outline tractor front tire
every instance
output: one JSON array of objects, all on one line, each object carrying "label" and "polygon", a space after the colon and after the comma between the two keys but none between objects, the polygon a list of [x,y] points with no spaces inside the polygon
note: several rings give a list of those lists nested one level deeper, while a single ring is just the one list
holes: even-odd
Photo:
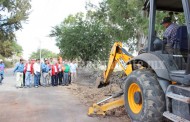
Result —
[{"label": "tractor front tire", "polygon": [[163,115],[162,115],[166,108],[165,101],[165,95],[163,91],[160,86],[158,81],[156,75],[149,70],[143,69],[140,70],[140,69],[132,72],[128,77],[125,82],[124,98],[125,102],[125,109],[129,116],[133,121],[142,122],[157,122],[157,121],[161,122],[163,119],[164,118]]}]

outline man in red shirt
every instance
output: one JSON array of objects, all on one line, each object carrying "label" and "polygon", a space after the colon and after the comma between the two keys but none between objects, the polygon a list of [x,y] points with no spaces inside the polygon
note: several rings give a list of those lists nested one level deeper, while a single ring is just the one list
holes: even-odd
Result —
[{"label": "man in red shirt", "polygon": [[33,65],[31,61],[32,60],[28,60],[28,61],[25,65],[24,69],[25,77],[25,87],[31,87],[32,83],[31,78],[32,80],[33,69]]},{"label": "man in red shirt", "polygon": [[58,71],[59,71],[57,63],[54,63],[54,65],[51,65],[51,78],[52,86],[57,86],[58,84]]}]

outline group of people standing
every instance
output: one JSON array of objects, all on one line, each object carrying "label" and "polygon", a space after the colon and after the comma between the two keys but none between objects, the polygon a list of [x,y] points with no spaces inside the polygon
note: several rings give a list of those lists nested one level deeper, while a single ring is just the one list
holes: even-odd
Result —
[{"label": "group of people standing", "polygon": [[[16,65],[13,72],[16,73],[16,86],[17,88],[28,87],[32,87],[34,83],[34,87],[38,88],[40,85],[45,87],[48,86],[56,86],[60,85],[67,86],[72,82],[74,82],[76,81],[77,73],[77,63],[74,61],[70,62],[62,61],[62,58],[59,57],[56,61],[52,58],[48,59],[44,59],[44,63],[40,62],[40,59],[33,60],[29,60],[25,63],[26,62],[22,59],[20,59],[20,62],[16,64]],[[32,82],[32,79],[34,79],[34,82]],[[41,79],[42,77],[42,81]]]}]

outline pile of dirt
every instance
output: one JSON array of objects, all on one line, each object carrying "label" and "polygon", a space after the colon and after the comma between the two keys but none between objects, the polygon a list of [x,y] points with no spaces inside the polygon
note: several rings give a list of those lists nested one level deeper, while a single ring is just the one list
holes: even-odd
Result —
[{"label": "pile of dirt", "polygon": [[[110,77],[110,82],[111,84],[105,87],[101,88],[95,88],[95,84],[96,78],[100,75],[100,71],[92,71],[88,70],[84,71],[85,70],[80,70],[80,71],[78,74],[77,82],[73,83],[69,86],[67,87],[74,95],[78,97],[83,104],[89,107],[93,105],[93,103],[96,103],[110,96],[114,93],[116,93],[119,91],[121,91],[121,85],[119,82],[123,80],[121,77],[123,74],[123,72],[114,72]],[[105,117],[116,117],[126,121],[128,120],[130,121],[125,111],[124,106],[123,107],[117,108],[113,110],[107,112],[107,116]]]},{"label": "pile of dirt", "polygon": [[83,103],[88,106],[91,106],[92,104],[102,100],[110,96],[114,93],[120,91],[120,89],[116,84],[112,84],[106,87],[105,87],[98,89],[92,86],[85,86],[78,84],[73,83],[73,84],[67,87],[67,88],[71,90],[74,95],[78,96]]},{"label": "pile of dirt", "polygon": [[[77,82],[76,83],[81,85],[94,86],[95,84],[95,82],[97,78],[102,76],[103,75],[103,71],[101,70],[97,70],[99,71],[95,70],[86,68],[85,69],[81,68],[77,71],[79,71],[78,74]],[[124,72],[122,71],[119,71],[111,73],[110,78],[109,76],[109,80],[110,84],[118,84],[120,87],[122,83],[123,84],[126,78],[126,76]]]},{"label": "pile of dirt", "polygon": [[[77,84],[73,83],[73,84],[67,87],[67,89],[69,89],[72,93],[73,94],[78,97],[81,102],[88,107],[89,107],[93,105],[93,103],[96,103],[108,97],[113,93],[118,92],[119,89],[120,91],[120,89],[117,84],[112,84],[106,87],[105,87],[98,89],[91,86],[84,86]],[[126,120],[128,120],[130,121],[128,117],[126,111],[125,113],[124,105],[123,107],[117,108],[107,112],[106,115],[106,117],[117,117],[118,119],[125,120],[127,122]]]}]

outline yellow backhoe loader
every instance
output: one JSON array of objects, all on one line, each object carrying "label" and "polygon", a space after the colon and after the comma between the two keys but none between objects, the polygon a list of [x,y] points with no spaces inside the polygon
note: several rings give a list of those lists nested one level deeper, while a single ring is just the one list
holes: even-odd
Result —
[{"label": "yellow backhoe loader", "polygon": [[[190,0],[145,0],[144,6],[143,10],[149,12],[149,24],[148,33],[147,48],[142,53],[135,57],[133,57],[126,52],[122,47],[122,44],[118,42],[114,44],[111,52],[109,61],[107,69],[104,73],[102,82],[97,80],[97,86],[103,86],[109,84],[108,79],[110,74],[113,70],[117,62],[123,69],[127,76],[123,86],[123,91],[93,105],[89,110],[89,115],[94,114],[100,114],[104,113],[108,110],[112,109],[116,107],[124,105],[127,113],[132,121],[141,122],[162,122],[166,118],[172,121],[177,122],[190,122]],[[165,44],[160,38],[156,37],[155,30],[156,15],[157,11],[171,12],[176,13],[183,13],[185,20],[185,25],[180,25],[176,33],[176,39],[173,43],[173,52],[168,54],[165,48]],[[119,100],[116,100],[110,103],[100,104],[111,98],[117,97],[121,96]]]}]

